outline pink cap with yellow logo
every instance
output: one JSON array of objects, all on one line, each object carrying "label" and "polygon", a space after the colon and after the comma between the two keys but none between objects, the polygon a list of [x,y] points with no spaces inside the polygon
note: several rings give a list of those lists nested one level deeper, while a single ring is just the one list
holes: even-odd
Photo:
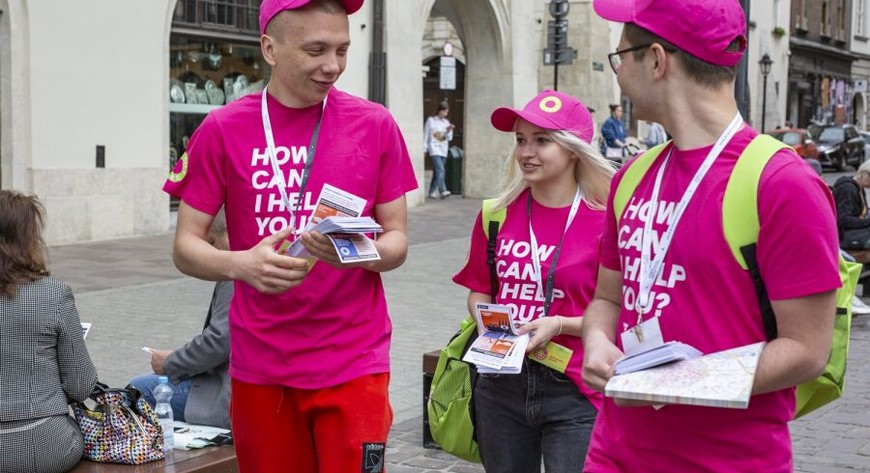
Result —
[{"label": "pink cap with yellow logo", "polygon": [[591,115],[585,105],[577,99],[569,95],[557,91],[545,90],[538,94],[521,109],[502,107],[495,110],[491,116],[491,123],[498,130],[507,132],[514,131],[517,118],[521,118],[538,127],[554,131],[563,130],[571,133],[587,143],[591,141],[594,130],[594,126]]}]

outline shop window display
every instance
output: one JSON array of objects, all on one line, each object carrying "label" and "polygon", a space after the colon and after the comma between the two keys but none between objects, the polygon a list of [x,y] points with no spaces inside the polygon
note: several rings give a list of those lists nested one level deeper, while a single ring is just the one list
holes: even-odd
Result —
[{"label": "shop window display", "polygon": [[[170,134],[169,164],[171,170],[186,150],[190,137],[210,111],[240,98],[245,95],[262,91],[269,76],[268,67],[262,59],[259,46],[258,10],[261,0],[178,0],[175,5],[170,40],[169,64],[170,68],[169,86]],[[170,206],[175,207],[178,203],[173,201]]]},{"label": "shop window display", "polygon": [[247,94],[262,92],[268,77],[268,67],[262,59],[258,44],[245,44],[172,36],[169,57],[170,67],[169,105],[170,113],[170,169],[185,151],[189,137],[211,110],[240,98]]}]

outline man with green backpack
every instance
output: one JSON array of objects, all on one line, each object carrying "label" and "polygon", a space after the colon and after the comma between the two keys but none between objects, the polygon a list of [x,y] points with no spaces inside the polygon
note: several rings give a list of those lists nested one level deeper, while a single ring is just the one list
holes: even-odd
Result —
[{"label": "man with green backpack", "polygon": [[[619,85],[632,101],[635,118],[660,122],[674,139],[626,164],[614,178],[601,245],[599,277],[595,299],[584,314],[584,383],[602,392],[617,359],[637,347],[674,340],[687,343],[707,354],[767,340],[757,368],[749,406],[745,410],[680,405],[650,406],[607,398],[597,417],[584,472],[642,471],[791,472],[793,463],[788,423],[796,413],[795,386],[813,380],[825,370],[831,352],[837,291],[842,286],[832,197],[826,185],[789,147],[757,135],[741,118],[733,94],[736,66],[746,49],[745,17],[738,0],[594,0],[594,8],[604,19],[625,23],[617,51],[609,57]],[[848,322],[848,314],[836,320]]]}]

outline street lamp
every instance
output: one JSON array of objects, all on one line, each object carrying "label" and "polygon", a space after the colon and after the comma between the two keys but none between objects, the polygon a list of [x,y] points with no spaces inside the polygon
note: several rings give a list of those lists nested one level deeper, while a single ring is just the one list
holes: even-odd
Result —
[{"label": "street lamp", "polygon": [[762,102],[761,129],[761,133],[765,133],[766,102],[767,79],[771,69],[771,66],[773,62],[767,53],[765,53],[759,62],[761,73],[763,77]]}]

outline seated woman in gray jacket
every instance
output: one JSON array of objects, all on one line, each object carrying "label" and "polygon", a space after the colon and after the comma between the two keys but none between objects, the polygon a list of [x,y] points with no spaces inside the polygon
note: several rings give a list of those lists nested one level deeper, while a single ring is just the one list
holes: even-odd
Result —
[{"label": "seated woman in gray jacket", "polygon": [[[211,302],[202,332],[176,350],[151,350],[151,366],[154,373],[135,377],[130,383],[144,393],[145,400],[154,406],[153,388],[158,384],[159,375],[167,375],[174,392],[171,401],[174,420],[195,424],[215,426],[229,429],[230,378],[228,374],[230,348],[228,312],[233,290],[233,281],[218,281],[215,285]],[[214,247],[225,250],[229,248],[224,213],[222,209],[215,218],[209,231],[208,240]]]},{"label": "seated woman in gray jacket", "polygon": [[84,447],[83,437],[75,420],[69,414],[68,404],[72,401],[82,401],[90,395],[97,381],[97,372],[85,345],[81,324],[70,286],[51,277],[46,265],[47,250],[42,237],[43,209],[37,198],[12,191],[0,190],[0,473],[44,473],[67,472],[80,461]]}]

